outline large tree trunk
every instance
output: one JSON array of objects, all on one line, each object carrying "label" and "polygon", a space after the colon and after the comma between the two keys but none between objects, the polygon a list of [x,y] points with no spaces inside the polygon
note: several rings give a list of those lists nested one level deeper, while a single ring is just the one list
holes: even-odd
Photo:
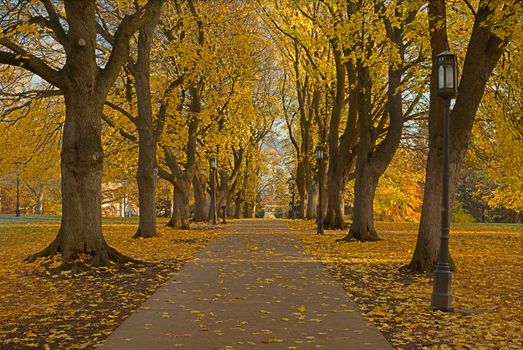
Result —
[{"label": "large tree trunk", "polygon": [[[370,166],[363,164],[358,164],[357,166],[355,184],[354,213],[353,219],[348,234],[344,239],[347,240],[355,239],[359,241],[376,241],[380,239],[374,226],[374,216],[373,203],[378,182],[378,177],[373,172]],[[366,159],[365,160],[360,163],[364,163]]]},{"label": "large tree trunk", "polygon": [[206,191],[205,189],[206,185],[201,172],[197,169],[194,176],[193,181],[194,207],[194,214],[193,221],[198,222],[202,222],[207,220],[207,204]]},{"label": "large tree trunk", "polygon": [[234,214],[234,218],[241,218],[242,210],[241,211],[242,207],[243,199],[240,192],[235,196],[234,200],[235,204]]},{"label": "large tree trunk", "polygon": [[65,94],[66,115],[63,132],[63,140],[61,156],[61,172],[62,212],[61,225],[57,237],[45,250],[28,258],[28,262],[40,257],[49,256],[61,251],[64,267],[76,269],[76,261],[81,253],[91,254],[91,264],[95,266],[107,265],[111,259],[120,262],[128,260],[114,249],[108,246],[102,234],[101,215],[101,182],[103,166],[103,152],[101,140],[101,116],[105,96],[96,94],[85,86],[78,84],[75,88]]},{"label": "large tree trunk", "polygon": [[344,175],[336,171],[330,163],[327,175],[328,190],[327,197],[327,211],[324,220],[324,227],[330,229],[343,229],[345,225],[343,214],[344,201],[343,194],[345,186],[345,180]]},{"label": "large tree trunk", "polygon": [[343,214],[343,192],[345,187],[344,168],[346,165],[338,161],[340,149],[339,140],[339,129],[341,116],[344,104],[345,94],[345,75],[346,73],[345,66],[342,61],[342,52],[337,40],[332,42],[334,56],[336,67],[336,94],[332,109],[329,127],[329,160],[327,176],[328,187],[327,206],[327,212],[324,221],[324,227],[332,229],[342,229],[345,225]]},{"label": "large tree trunk", "polygon": [[[296,172],[296,187],[298,191],[299,198],[298,201],[298,218],[302,219],[305,218],[305,206],[307,195],[306,189],[305,174],[305,168],[303,159],[299,159],[298,162]],[[293,203],[294,207],[297,204]],[[294,208],[291,209],[294,210]]]},{"label": "large tree trunk", "polygon": [[156,158],[157,144],[153,122],[152,112],[150,82],[150,54],[153,37],[153,31],[159,21],[160,11],[158,11],[154,19],[141,28],[139,32],[138,45],[138,54],[136,64],[130,64],[136,83],[136,88],[138,111],[138,116],[136,122],[139,138],[138,143],[139,149],[138,166],[136,178],[137,178],[139,198],[139,222],[138,229],[133,238],[143,237],[144,238],[156,236],[156,183],[157,171]]},{"label": "large tree trunk", "polygon": [[[190,227],[189,220],[190,222],[190,212],[189,197],[190,195],[189,190],[190,186],[181,186],[177,184],[174,189],[173,202],[174,204],[173,209],[173,213],[170,220],[167,224],[167,226],[178,229],[188,230]],[[185,185],[189,185],[187,182]]]},{"label": "large tree trunk", "polygon": [[308,219],[312,219],[316,218],[318,194],[317,193],[317,188],[316,190],[317,185],[314,181],[312,177],[312,173],[307,179],[307,194],[308,192],[307,201],[307,207],[306,218]]},{"label": "large tree trunk", "polygon": [[[485,22],[497,8],[490,7],[488,1],[481,1],[476,13],[474,25],[468,46],[456,102],[450,116],[451,124],[449,165],[450,169],[449,186],[451,208],[459,177],[459,171],[470,139],[473,122],[487,82],[507,43],[495,35],[492,31],[493,24],[485,24]],[[441,0],[434,0],[429,3],[429,28],[434,31],[431,40],[433,65],[431,79],[429,122],[429,151],[427,163],[425,188],[421,219],[416,247],[409,268],[418,271],[429,271],[434,269],[439,252],[441,221],[442,166],[443,160],[442,150],[443,134],[443,100],[437,96],[435,88],[437,75],[436,66],[436,55],[448,48],[445,24],[445,2]],[[443,23],[443,27],[437,27],[438,23]]]}]

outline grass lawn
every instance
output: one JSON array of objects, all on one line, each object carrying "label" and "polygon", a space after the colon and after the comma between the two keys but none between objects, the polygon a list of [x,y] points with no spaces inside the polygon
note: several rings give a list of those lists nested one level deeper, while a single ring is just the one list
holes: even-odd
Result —
[{"label": "grass lawn", "polygon": [[[136,240],[131,238],[136,229],[136,225],[124,224],[119,220],[104,224],[104,233],[108,243],[124,253],[148,263],[138,265],[132,264],[117,268],[97,268],[78,275],[56,269],[60,263],[59,258],[30,264],[22,262],[25,257],[42,249],[55,237],[59,224],[56,220],[34,222],[25,220],[0,224],[0,320],[0,349],[81,349],[90,348],[101,341],[151,294],[200,249],[210,240],[217,236],[217,231],[205,226],[193,225],[194,231],[181,231],[163,227],[159,229],[160,237]],[[137,218],[124,218],[132,221]]]},{"label": "grass lawn", "polygon": [[307,252],[319,258],[334,276],[342,283],[353,299],[360,307],[366,318],[377,326],[396,349],[522,349],[523,339],[523,225],[507,224],[452,224],[450,248],[457,269],[453,274],[453,306],[458,310],[454,313],[435,312],[429,309],[432,286],[432,274],[412,273],[404,268],[410,261],[416,242],[417,223],[376,223],[383,240],[369,243],[347,242],[334,242],[345,235],[345,231],[327,231],[325,236],[315,235],[315,222],[295,220],[287,222],[304,242]]}]

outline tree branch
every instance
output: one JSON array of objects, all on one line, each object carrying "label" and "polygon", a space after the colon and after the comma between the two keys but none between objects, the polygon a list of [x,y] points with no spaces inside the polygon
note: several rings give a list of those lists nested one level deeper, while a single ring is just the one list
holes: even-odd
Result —
[{"label": "tree branch", "polygon": [[50,0],[40,0],[44,5],[49,16],[49,20],[46,20],[46,26],[50,28],[53,32],[57,41],[63,46],[66,52],[70,52],[71,47],[68,39],[64,29],[61,24],[59,17],[53,5]]},{"label": "tree branch", "polygon": [[137,137],[123,129],[124,128],[119,127],[115,124],[113,120],[110,119],[107,115],[103,114],[102,115],[102,120],[106,122],[111,127],[116,129],[120,134],[122,136],[132,142],[137,143],[138,141]]},{"label": "tree branch", "polygon": [[122,66],[126,61],[128,57],[129,47],[129,42],[131,35],[135,32],[142,26],[154,17],[156,12],[160,10],[163,0],[149,0],[147,4],[142,8],[140,10],[129,16],[124,17],[114,35],[114,40],[112,52],[106,65],[100,72],[99,83],[102,89],[109,90],[116,78]]},{"label": "tree branch", "polygon": [[61,89],[65,87],[65,83],[61,72],[54,69],[47,65],[44,61],[29,53],[10,40],[4,37],[5,38],[0,38],[0,44],[13,52],[0,51],[0,64],[4,64],[21,67],[30,71],[44,79],[56,87]]}]

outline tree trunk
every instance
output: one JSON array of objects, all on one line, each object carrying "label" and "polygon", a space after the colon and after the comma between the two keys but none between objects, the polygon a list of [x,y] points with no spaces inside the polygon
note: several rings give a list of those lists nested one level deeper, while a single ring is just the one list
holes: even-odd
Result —
[{"label": "tree trunk", "polygon": [[121,262],[129,260],[107,244],[102,234],[101,213],[101,182],[103,166],[103,152],[101,140],[101,116],[105,96],[96,95],[93,91],[84,86],[78,86],[65,94],[66,115],[63,132],[63,140],[61,156],[61,171],[62,213],[61,224],[57,237],[46,249],[28,258],[27,261],[33,261],[37,258],[53,255],[61,251],[64,267],[75,269],[79,266],[76,261],[81,253],[91,254],[91,264],[95,266],[107,265],[110,260]]},{"label": "tree trunk", "polygon": [[193,180],[193,191],[195,204],[194,205],[194,214],[193,221],[198,222],[203,222],[207,220],[207,202],[205,186],[205,182],[201,173],[197,168]]},{"label": "tree trunk", "polygon": [[354,211],[353,219],[348,234],[344,239],[345,240],[355,239],[359,241],[376,241],[380,239],[374,227],[374,216],[373,203],[378,181],[378,176],[374,174],[372,168],[367,164],[367,159],[365,158],[358,162],[356,172],[355,186]]},{"label": "tree trunk", "polygon": [[237,197],[235,200],[235,207],[234,214],[234,218],[241,218],[241,217],[242,209],[241,211],[242,206],[242,202],[241,198]]},{"label": "tree trunk", "polygon": [[307,207],[306,218],[308,219],[312,219],[316,218],[318,194],[317,193],[317,188],[316,190],[317,185],[312,178],[312,173],[311,176],[307,178],[307,191],[308,195],[307,200]]},{"label": "tree trunk", "polygon": [[44,192],[43,187],[40,192],[37,196],[36,210],[36,214],[39,215],[43,215],[44,213]]},{"label": "tree trunk", "polygon": [[139,30],[138,47],[138,54],[136,64],[130,64],[132,72],[135,78],[138,110],[138,115],[136,119],[136,124],[139,136],[138,145],[139,156],[138,161],[137,177],[139,200],[139,222],[138,229],[133,238],[141,237],[146,238],[156,236],[156,183],[157,171],[156,158],[157,144],[153,122],[151,99],[150,78],[150,54],[153,38],[153,31],[159,21],[160,11],[158,11],[154,19],[148,23]]},{"label": "tree trunk", "polygon": [[[502,40],[493,33],[492,29],[495,24],[485,23],[497,9],[490,6],[488,1],[481,1],[476,13],[474,25],[468,46],[458,91],[458,97],[451,113],[450,156],[449,162],[450,172],[449,182],[450,208],[452,208],[453,201],[459,178],[459,171],[470,139],[473,122],[487,82],[508,41]],[[443,134],[443,100],[436,95],[436,55],[448,48],[445,24],[445,2],[441,0],[434,0],[429,3],[429,27],[434,31],[431,38],[432,56],[432,65],[429,120],[429,151],[427,163],[425,188],[421,219],[416,246],[409,268],[418,271],[428,271],[434,269],[439,252],[441,221],[442,166],[443,162],[442,150]]]},{"label": "tree trunk", "polygon": [[330,229],[343,229],[345,225],[343,214],[344,201],[343,194],[345,186],[345,180],[343,174],[339,174],[329,163],[328,179],[327,180],[328,185],[327,187],[328,191],[327,196],[327,211],[324,220],[324,227]]},{"label": "tree trunk", "polygon": [[254,218],[254,208],[255,208],[253,203],[245,202],[244,201],[243,210],[243,217],[246,218]]},{"label": "tree trunk", "polygon": [[[189,222],[190,218],[189,191],[190,186],[180,186],[177,184],[175,187],[173,198],[174,207],[173,210],[173,214],[170,220],[167,224],[167,226],[178,229],[189,230],[190,226]],[[188,185],[188,183],[184,184]]]},{"label": "tree trunk", "polygon": [[[305,218],[305,206],[307,195],[306,187],[305,170],[305,161],[302,159],[298,160],[296,179],[296,186],[298,190],[299,197],[298,218],[302,219]],[[292,204],[295,205],[295,203]]]}]

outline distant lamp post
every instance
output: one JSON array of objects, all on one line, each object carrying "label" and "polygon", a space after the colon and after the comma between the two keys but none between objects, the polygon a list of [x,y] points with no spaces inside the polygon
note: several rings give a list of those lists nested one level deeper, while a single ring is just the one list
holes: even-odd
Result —
[{"label": "distant lamp post", "polygon": [[437,95],[445,100],[444,117],[443,127],[444,131],[443,144],[443,167],[442,198],[440,247],[438,261],[434,273],[431,307],[436,310],[453,312],[452,303],[451,285],[452,273],[450,267],[449,248],[450,214],[449,185],[449,158],[450,148],[449,144],[450,132],[450,108],[451,100],[457,96],[457,65],[456,56],[448,51],[444,51],[437,56]]},{"label": "distant lamp post", "polygon": [[324,148],[322,144],[318,144],[316,147],[316,158],[318,165],[318,182],[319,186],[318,197],[318,201],[317,224],[317,234],[324,234],[323,221],[323,190],[322,192],[323,186],[323,166],[324,152]]},{"label": "distant lamp post", "polygon": [[20,211],[20,180],[18,172],[17,171],[16,178],[16,208],[15,215],[16,217],[20,217],[21,212]]},{"label": "distant lamp post", "polygon": [[210,171],[211,199],[210,207],[211,215],[211,222],[214,226],[217,222],[216,201],[216,178],[217,162],[216,158],[212,157],[209,160],[210,167]]},{"label": "distant lamp post", "polygon": [[296,183],[294,179],[292,178],[289,183],[289,191],[291,195],[290,209],[291,209],[290,215],[291,219],[295,220],[295,185]]}]

